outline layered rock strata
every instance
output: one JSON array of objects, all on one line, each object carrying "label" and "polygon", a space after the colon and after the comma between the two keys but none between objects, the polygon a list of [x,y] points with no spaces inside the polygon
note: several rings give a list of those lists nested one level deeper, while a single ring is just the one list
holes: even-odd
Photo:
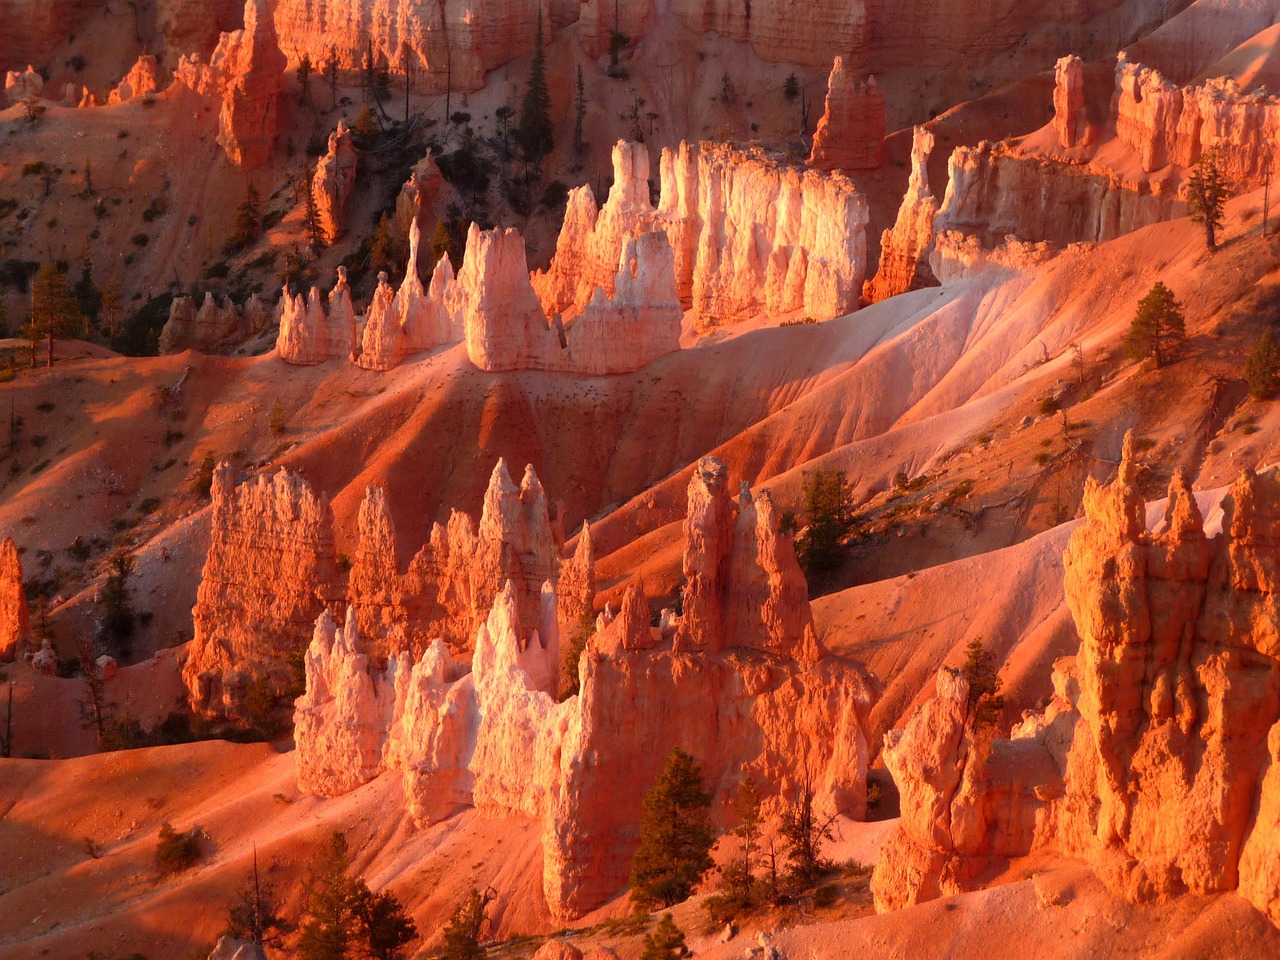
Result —
[{"label": "layered rock strata", "polygon": [[[723,823],[729,795],[745,772],[763,783],[770,815],[802,790],[800,770],[809,771],[819,811],[861,815],[865,805],[866,717],[875,693],[858,664],[824,653],[814,638],[803,576],[766,495],[754,499],[745,488],[734,503],[723,464],[703,460],[691,485],[686,568],[708,559],[719,563],[720,576],[689,583],[674,645],[650,625],[647,605],[638,584],[629,589],[617,618],[604,618],[579,661],[581,693],[556,703],[561,603],[549,583],[535,599],[514,579],[495,595],[486,621],[477,630],[470,672],[436,641],[415,665],[401,653],[391,679],[374,678],[375,692],[363,694],[364,708],[328,708],[328,716],[306,720],[317,750],[299,748],[299,761],[322,771],[333,765],[318,753],[333,738],[323,727],[357,715],[360,735],[394,686],[395,706],[385,732],[383,766],[402,772],[408,808],[419,821],[434,821],[468,806],[490,816],[525,815],[543,823],[544,891],[549,906],[559,916],[579,916],[611,897],[626,883],[642,798],[675,745],[698,757],[713,798],[713,817]],[[590,541],[583,535],[573,563],[589,568]],[[299,767],[301,785],[318,775]],[[321,701],[308,692],[299,710]],[[576,576],[561,579],[569,593]]]},{"label": "layered rock strata", "polygon": [[845,176],[780,165],[758,150],[742,151],[723,144],[682,144],[676,152],[664,150],[661,159],[661,198],[658,214],[674,249],[677,287],[682,302],[692,310],[701,330],[764,313],[774,316],[797,311],[821,320],[857,310],[866,268],[865,227],[869,217],[866,202]]},{"label": "layered rock strata", "polygon": [[194,632],[183,674],[193,708],[204,714],[242,716],[251,689],[280,697],[294,681],[291,663],[306,647],[319,613],[341,600],[343,592],[337,572],[332,513],[326,496],[317,496],[301,477],[282,468],[275,476],[260,476],[235,487],[234,467],[224,462],[215,469],[212,485],[210,545],[193,611]]},{"label": "layered rock strata", "polygon": [[1221,171],[1231,181],[1241,185],[1260,184],[1269,168],[1275,170],[1280,159],[1280,98],[1261,91],[1245,92],[1231,79],[1214,78],[1197,85],[1180,87],[1165,79],[1159,72],[1128,61],[1122,52],[1117,62],[1114,107],[1117,136],[1138,155],[1143,170],[1151,173],[1173,163],[1185,169],[1191,167],[1205,151],[1214,150]]},{"label": "layered rock strata", "polygon": [[816,128],[809,163],[819,170],[851,169],[874,169],[882,164],[886,122],[884,97],[873,76],[861,82],[845,66],[843,57],[836,56],[829,78],[824,110]]},{"label": "layered rock strata", "polygon": [[894,226],[882,232],[880,260],[876,275],[864,288],[864,300],[876,302],[898,294],[938,283],[928,265],[927,255],[934,241],[934,222],[938,209],[938,203],[930,188],[926,163],[934,145],[934,135],[926,127],[914,127],[911,160],[912,166],[907,190],[900,206]]},{"label": "layered rock strata", "polygon": [[934,222],[935,231],[953,230],[977,238],[989,249],[1011,235],[1028,242],[1048,242],[1063,246],[1076,242],[1101,242],[1184,214],[1186,207],[1172,183],[1162,180],[1128,179],[1117,173],[1094,169],[1085,164],[1061,163],[1041,156],[1020,152],[1008,144],[983,141],[975,147],[957,147],[950,158],[948,188]]},{"label": "layered rock strata", "polygon": [[351,131],[341,119],[334,132],[329,135],[327,152],[317,163],[310,186],[321,230],[327,243],[333,243],[345,230],[345,206],[355,182],[358,160],[358,154]]},{"label": "layered rock strata", "polygon": [[[941,683],[939,701],[923,706],[885,755],[894,756],[904,800],[902,834],[886,845],[872,886],[881,909],[960,888],[983,867],[974,856],[1050,849],[1089,861],[1107,883],[1133,900],[1165,898],[1187,891],[1200,895],[1236,890],[1280,924],[1280,855],[1276,795],[1280,749],[1280,641],[1275,627],[1280,556],[1280,475],[1243,473],[1222,502],[1221,532],[1208,535],[1196,502],[1181,474],[1174,477],[1163,522],[1148,532],[1130,436],[1118,476],[1108,487],[1087,481],[1084,522],[1073,533],[1064,557],[1066,596],[1081,639],[1079,654],[1055,664],[1055,697],[1045,714],[1029,716],[1010,741],[995,741],[985,772],[969,760],[961,723]],[[999,749],[1024,750],[1023,763],[992,769]],[[928,721],[924,711],[952,716],[948,724]],[[953,842],[959,816],[964,843]]]},{"label": "layered rock strata", "polygon": [[194,349],[207,353],[228,352],[248,338],[264,332],[271,323],[274,310],[253,293],[240,310],[231,302],[219,303],[214,294],[207,292],[198,310],[191,297],[178,297],[172,302],[168,319],[159,336],[159,349],[161,354],[172,354],[187,349]]},{"label": "layered rock strata", "polygon": [[10,662],[26,651],[32,641],[32,631],[28,605],[25,595],[20,554],[12,538],[6,537],[0,543],[0,662]]}]

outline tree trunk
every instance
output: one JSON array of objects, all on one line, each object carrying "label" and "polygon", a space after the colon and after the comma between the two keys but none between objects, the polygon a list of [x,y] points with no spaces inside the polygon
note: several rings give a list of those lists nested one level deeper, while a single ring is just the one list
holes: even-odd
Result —
[{"label": "tree trunk", "polygon": [[48,367],[52,368],[54,361],[54,338],[52,332],[50,331],[47,336],[47,353]]}]

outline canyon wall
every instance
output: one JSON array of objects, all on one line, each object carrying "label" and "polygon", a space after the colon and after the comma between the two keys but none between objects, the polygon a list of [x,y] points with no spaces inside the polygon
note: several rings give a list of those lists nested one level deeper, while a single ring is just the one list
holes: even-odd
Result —
[{"label": "canyon wall", "polygon": [[[1236,890],[1280,924],[1280,801],[1280,634],[1276,629],[1280,562],[1280,473],[1244,473],[1231,488],[1210,533],[1181,473],[1172,482],[1164,521],[1148,533],[1131,435],[1116,480],[1107,486],[1087,481],[1083,521],[1073,533],[1064,556],[1066,597],[1081,638],[1079,654],[1055,663],[1054,698],[1044,713],[1027,717],[1009,741],[995,741],[987,756],[969,746],[977,736],[960,707],[959,684],[939,684],[939,699],[920,707],[900,735],[886,742],[886,757],[904,796],[902,825],[886,845],[872,883],[879,909],[962,889],[985,868],[984,859],[1049,849],[1088,861],[1108,885],[1135,901]],[[1019,751],[1018,762],[995,763],[999,752]]]},{"label": "canyon wall", "polygon": [[696,325],[703,330],[765,312],[772,316],[798,311],[821,320],[857,310],[866,267],[865,227],[870,215],[865,201],[845,176],[781,165],[758,150],[746,151],[710,142],[693,145],[682,143],[677,151],[664,150],[661,157],[661,198],[658,213],[674,249],[677,287],[682,302],[694,311]]},{"label": "canyon wall", "polygon": [[11,662],[31,646],[32,634],[28,604],[25,595],[20,554],[12,538],[6,537],[0,543],[0,662]]},{"label": "canyon wall", "polygon": [[427,93],[444,93],[449,79],[455,92],[481,89],[486,72],[534,50],[539,9],[546,11],[545,37],[578,17],[577,0],[319,0],[278,0],[274,23],[279,34],[286,38],[290,65],[294,65],[305,54],[316,68],[328,69],[333,62],[344,72],[357,73],[370,50],[376,62],[403,76],[406,55],[416,88]]},{"label": "canyon wall", "polygon": [[886,125],[884,97],[873,76],[861,81],[845,68],[844,58],[836,56],[829,78],[824,110],[815,130],[809,164],[819,170],[850,169],[872,169],[881,166]]},{"label": "canyon wall", "polygon": [[834,56],[862,50],[867,4],[861,1],[817,0],[799,7],[784,0],[757,0],[746,4],[730,0],[671,0],[670,11],[686,26],[698,34],[712,32],[736,40],[750,43],[757,54],[767,61],[792,63],[812,67],[827,67]]},{"label": "canyon wall", "polygon": [[1275,169],[1280,157],[1280,97],[1271,96],[1260,90],[1244,93],[1233,80],[1218,78],[1182,88],[1165,79],[1158,71],[1128,62],[1122,53],[1117,63],[1114,109],[1117,136],[1139,156],[1143,171],[1153,172],[1173,163],[1185,168],[1192,167],[1203,153],[1212,149],[1226,178],[1240,185],[1260,185],[1268,169]]},{"label": "canyon wall", "polygon": [[1186,209],[1173,184],[1165,180],[1131,179],[1084,164],[1061,162],[1017,150],[1008,144],[983,141],[975,147],[957,147],[950,158],[948,188],[934,221],[935,232],[950,230],[979,238],[985,247],[992,248],[1011,235],[1028,242],[1048,242],[1061,246],[1076,242],[1101,242],[1184,214]]},{"label": "canyon wall", "polygon": [[302,478],[283,469],[273,476],[259,476],[235,487],[233,466],[224,462],[215,469],[210,493],[212,498],[210,545],[193,610],[194,634],[182,673],[194,709],[204,714],[243,717],[247,700],[260,693],[275,697],[283,696],[295,681],[291,659],[304,650],[320,612],[342,601],[343,589],[337,573],[331,510],[326,496],[317,497]]},{"label": "canyon wall", "polygon": [[[579,661],[580,693],[557,703],[561,626],[568,606],[589,612],[586,596],[562,603],[550,581],[534,596],[531,580],[512,579],[491,597],[491,612],[477,628],[470,671],[437,640],[415,662],[403,651],[387,674],[364,673],[355,699],[335,690],[333,678],[348,675],[366,649],[347,640],[358,631],[354,613],[339,637],[323,618],[313,641],[307,694],[299,700],[299,785],[329,796],[374,773],[369,724],[383,728],[381,768],[401,772],[408,809],[419,822],[432,822],[471,805],[487,816],[525,815],[543,822],[544,896],[556,916],[579,916],[609,899],[626,883],[642,800],[674,746],[690,751],[702,765],[716,823],[725,825],[729,797],[745,773],[761,782],[768,815],[775,815],[802,790],[800,769],[811,771],[818,811],[862,816],[865,806],[866,718],[876,693],[859,664],[823,652],[814,635],[804,579],[767,495],[730,497],[726,468],[710,458],[700,463],[689,488],[685,569],[714,562],[716,575],[689,579],[682,618],[664,614],[665,629],[653,628],[641,585],[633,582],[616,617],[602,616]],[[590,579],[590,539],[582,539],[559,584],[568,595]]]}]

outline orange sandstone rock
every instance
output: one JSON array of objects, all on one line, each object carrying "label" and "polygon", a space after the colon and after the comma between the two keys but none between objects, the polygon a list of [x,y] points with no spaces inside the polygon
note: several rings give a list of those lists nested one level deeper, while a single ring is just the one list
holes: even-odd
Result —
[{"label": "orange sandstone rock", "polygon": [[938,283],[927,262],[927,255],[934,242],[934,220],[938,210],[938,203],[929,186],[927,161],[934,144],[934,135],[927,128],[917,126],[913,131],[912,167],[909,183],[893,227],[884,231],[881,238],[880,261],[876,275],[864,288],[864,298],[870,302],[876,302],[898,294]]},{"label": "orange sandstone rock", "polygon": [[279,44],[269,5],[265,0],[245,0],[244,29],[222,35],[210,65],[220,84],[222,99],[218,140],[232,161],[246,171],[262,166],[269,160],[279,124],[278,105],[286,62]]},{"label": "orange sandstone rock", "polygon": [[12,661],[30,645],[32,638],[30,616],[24,589],[20,555],[12,538],[6,537],[0,543],[0,661]]},{"label": "orange sandstone rock", "polygon": [[318,160],[310,186],[322,232],[327,243],[332,243],[345,231],[345,204],[354,184],[358,160],[358,155],[351,132],[343,120],[339,120],[337,128],[329,136],[327,153]]},{"label": "orange sandstone rock", "polygon": [[884,97],[873,76],[860,83],[845,66],[844,58],[837,55],[830,73],[824,111],[816,127],[809,163],[820,170],[848,169],[873,169],[881,165],[886,127]]},{"label": "orange sandstone rock", "polygon": [[207,292],[198,310],[190,297],[177,297],[171,305],[169,317],[159,337],[159,349],[161,354],[177,353],[189,348],[208,353],[224,352],[240,345],[245,339],[265,331],[272,321],[273,310],[254,293],[246,302],[242,310],[229,301],[221,305],[214,294]]},{"label": "orange sandstone rock", "polygon": [[243,710],[246,694],[255,684],[278,696],[293,682],[289,660],[305,649],[317,616],[327,607],[340,601],[342,594],[337,574],[331,510],[326,496],[317,497],[302,477],[282,469],[275,476],[259,476],[235,488],[233,466],[220,464],[213,476],[210,545],[193,612],[194,633],[183,675],[193,708],[203,713],[236,715]]},{"label": "orange sandstone rock", "polygon": [[117,86],[110,93],[108,103],[115,104],[127,102],[136,98],[147,96],[159,90],[160,86],[157,61],[154,56],[144,53]]},{"label": "orange sandstone rock", "polygon": [[1058,135],[1060,145],[1064,148],[1071,148],[1080,144],[1085,138],[1087,127],[1087,118],[1085,108],[1083,63],[1079,57],[1067,56],[1058,60],[1055,67],[1055,86],[1053,96],[1054,115],[1053,126]]}]

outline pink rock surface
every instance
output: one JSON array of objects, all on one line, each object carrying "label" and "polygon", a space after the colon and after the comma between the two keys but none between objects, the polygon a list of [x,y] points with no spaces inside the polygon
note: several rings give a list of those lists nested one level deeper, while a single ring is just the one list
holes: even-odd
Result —
[{"label": "pink rock surface", "polygon": [[286,61],[280,47],[269,4],[264,0],[245,0],[244,29],[222,35],[210,63],[221,89],[222,103],[218,141],[235,164],[247,171],[263,166],[270,159],[279,123],[278,101],[283,84]]},{"label": "pink rock surface", "polygon": [[152,94],[159,90],[160,84],[157,61],[154,56],[143,54],[129,72],[111,92],[109,96],[109,104],[122,103]]},{"label": "pink rock surface", "polygon": [[198,310],[190,297],[176,297],[170,307],[169,317],[159,337],[159,349],[161,354],[177,353],[189,348],[208,353],[225,352],[241,344],[245,340],[266,330],[272,321],[273,310],[254,293],[240,310],[230,300],[220,304],[214,294],[207,292]]},{"label": "pink rock surface", "polygon": [[359,159],[351,131],[340,119],[337,128],[329,135],[327,152],[317,163],[310,186],[314,200],[322,233],[326,242],[332,244],[345,230],[345,206],[354,184]]},{"label": "pink rock surface", "polygon": [[1075,147],[1085,139],[1087,128],[1085,100],[1083,62],[1077,56],[1067,56],[1058,60],[1055,66],[1055,86],[1053,96],[1054,115],[1053,126],[1058,135],[1060,145],[1065,148]]}]

